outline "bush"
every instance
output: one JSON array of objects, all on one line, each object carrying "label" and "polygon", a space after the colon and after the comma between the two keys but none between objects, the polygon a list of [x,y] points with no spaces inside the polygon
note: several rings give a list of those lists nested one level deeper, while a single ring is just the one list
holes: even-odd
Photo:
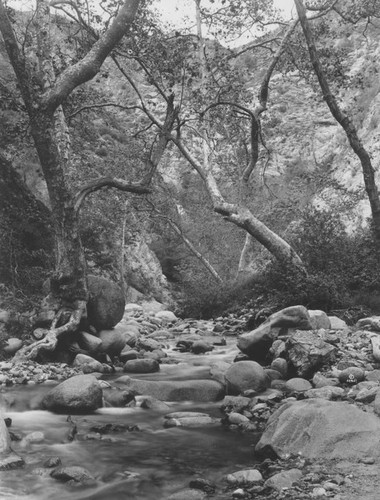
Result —
[{"label": "bush", "polygon": [[380,305],[380,301],[373,298],[376,291],[380,291],[380,276],[378,272],[380,261],[379,253],[372,233],[371,228],[360,230],[356,233],[351,235],[347,233],[338,213],[311,209],[305,213],[297,229],[289,239],[291,244],[296,250],[302,259],[308,272],[308,276],[296,276],[277,262],[273,262],[265,274],[265,289],[259,290],[275,300],[283,307],[298,304],[302,304],[312,309],[321,309],[328,311],[333,309],[350,307],[354,305],[365,305],[377,309]]}]

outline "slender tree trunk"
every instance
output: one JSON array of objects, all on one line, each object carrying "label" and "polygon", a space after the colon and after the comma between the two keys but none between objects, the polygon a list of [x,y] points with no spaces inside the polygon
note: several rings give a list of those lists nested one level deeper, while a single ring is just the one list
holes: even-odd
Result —
[{"label": "slender tree trunk", "polygon": [[331,113],[344,130],[346,134],[352,149],[359,159],[361,163],[365,187],[370,204],[373,222],[373,227],[376,238],[380,243],[380,200],[378,190],[376,184],[375,175],[370,156],[364,146],[355,127],[347,114],[341,110],[335,97],[332,93],[326,77],[319,59],[312,30],[306,16],[306,10],[303,4],[302,0],[295,0],[297,11],[308,48],[310,59],[319,82],[322,93]]}]

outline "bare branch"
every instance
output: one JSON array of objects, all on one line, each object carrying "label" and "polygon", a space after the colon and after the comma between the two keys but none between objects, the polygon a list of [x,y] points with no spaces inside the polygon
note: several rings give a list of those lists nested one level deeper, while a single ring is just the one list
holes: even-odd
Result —
[{"label": "bare branch", "polygon": [[147,194],[151,193],[151,189],[149,189],[146,185],[139,183],[132,184],[122,179],[107,177],[102,177],[91,181],[87,183],[73,196],[73,200],[72,202],[75,212],[78,212],[84,200],[88,195],[105,187],[112,187],[118,189],[122,191],[129,192],[136,194]]}]

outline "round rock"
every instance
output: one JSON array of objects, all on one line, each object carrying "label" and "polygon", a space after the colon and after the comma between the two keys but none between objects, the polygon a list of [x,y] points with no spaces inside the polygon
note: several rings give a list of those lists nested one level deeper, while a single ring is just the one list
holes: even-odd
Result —
[{"label": "round rock", "polygon": [[125,301],[122,289],[115,283],[102,277],[94,276],[88,276],[89,300],[87,306],[88,322],[95,327],[98,331],[113,328],[123,317],[125,305]]},{"label": "round rock", "polygon": [[225,379],[227,383],[227,390],[228,394],[236,395],[240,394],[249,389],[257,391],[264,391],[270,384],[270,380],[261,365],[254,361],[241,361],[233,364],[225,373]]},{"label": "round rock", "polygon": [[79,375],[68,379],[52,389],[43,399],[41,405],[44,409],[59,413],[88,413],[102,407],[102,389],[97,379],[91,375]]}]

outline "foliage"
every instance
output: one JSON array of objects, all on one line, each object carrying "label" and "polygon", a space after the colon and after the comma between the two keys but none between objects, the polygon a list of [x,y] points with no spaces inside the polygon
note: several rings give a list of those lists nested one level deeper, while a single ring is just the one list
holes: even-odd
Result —
[{"label": "foliage", "polygon": [[265,276],[265,287],[256,291],[274,297],[282,307],[298,304],[302,304],[312,309],[321,309],[326,311],[358,305],[364,305],[378,309],[379,305],[369,299],[370,295],[380,289],[380,276],[378,272],[380,261],[380,256],[370,229],[364,229],[352,234],[347,233],[338,213],[309,209],[304,215],[292,238],[292,242],[304,261],[308,270],[308,276],[295,276],[275,263],[271,265]]}]

